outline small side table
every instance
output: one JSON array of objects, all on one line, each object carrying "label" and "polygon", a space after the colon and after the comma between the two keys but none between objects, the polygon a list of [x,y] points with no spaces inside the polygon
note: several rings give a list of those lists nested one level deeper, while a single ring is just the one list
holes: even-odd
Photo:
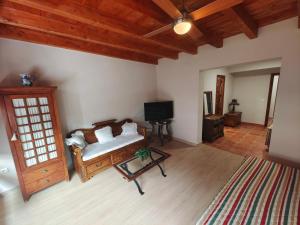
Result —
[{"label": "small side table", "polygon": [[[166,136],[168,140],[171,140],[172,138],[170,127],[172,120],[165,120],[161,121],[149,121],[152,127],[151,136],[151,140],[155,134],[155,129],[157,126],[157,136],[159,137],[162,147],[164,144],[164,140],[165,136]],[[164,133],[163,132],[164,126],[167,132],[167,135],[162,134]]]},{"label": "small side table", "polygon": [[224,125],[227,126],[235,127],[241,124],[241,120],[242,112],[229,112],[224,115]]}]

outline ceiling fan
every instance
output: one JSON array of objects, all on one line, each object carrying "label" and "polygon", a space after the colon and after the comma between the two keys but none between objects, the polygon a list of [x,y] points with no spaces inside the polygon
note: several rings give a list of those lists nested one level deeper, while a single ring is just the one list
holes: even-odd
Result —
[{"label": "ceiling fan", "polygon": [[[245,0],[216,0],[211,3],[192,12],[188,12],[185,7],[184,2],[182,2],[183,6],[183,10],[181,11],[175,6],[171,0],[151,0],[159,7],[174,20],[174,22],[144,35],[144,37],[148,38],[173,28],[174,32],[179,35],[183,35],[188,33],[192,38],[197,39],[200,37],[202,32],[195,26],[193,22],[211,15],[225,10],[242,3]],[[192,28],[193,32],[190,32]]]}]

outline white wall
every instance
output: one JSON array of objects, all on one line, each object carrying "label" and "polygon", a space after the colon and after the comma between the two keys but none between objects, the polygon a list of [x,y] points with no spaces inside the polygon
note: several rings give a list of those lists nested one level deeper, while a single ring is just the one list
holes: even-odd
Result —
[{"label": "white wall", "polygon": [[232,77],[230,73],[228,72],[227,68],[223,67],[224,68],[219,68],[200,72],[200,82],[203,82],[203,91],[212,91],[213,99],[213,112],[215,112],[216,89],[217,74],[218,75],[224,75],[225,77],[225,85],[224,96],[223,113],[227,113],[228,111],[228,104],[231,102],[232,98]]},{"label": "white wall", "polygon": [[272,117],[273,119],[274,112],[276,105],[276,97],[278,85],[279,80],[279,76],[274,76],[273,83],[272,91],[271,100],[270,106],[269,117]]},{"label": "white wall", "polygon": [[[90,127],[93,122],[114,118],[121,119],[129,117],[138,120],[143,120],[143,103],[146,101],[151,101],[156,99],[156,73],[153,65],[117,59],[85,53],[52,47],[10,40],[0,39],[0,85],[17,84],[18,80],[18,74],[26,71],[38,76],[39,82],[58,86],[58,91],[57,95],[62,124],[64,132],[77,128],[84,127]],[[5,191],[17,185],[16,175],[2,119],[0,119],[0,168],[8,167],[10,172],[4,176],[1,175],[0,192]]]},{"label": "white wall", "polygon": [[233,76],[233,92],[232,94],[233,98],[237,99],[240,105],[236,107],[236,111],[242,112],[242,122],[254,123],[264,125],[267,106],[268,95],[270,79],[271,75],[267,74],[266,75],[260,74],[255,75],[243,75]]},{"label": "white wall", "polygon": [[250,72],[251,71],[263,70],[267,69],[269,70],[273,68],[280,68],[282,64],[281,59],[279,58],[277,59],[265,60],[257,62],[245,63],[237,65],[234,65],[230,66],[227,68],[230,73],[237,73],[241,72],[244,73],[248,71]]},{"label": "white wall", "polygon": [[199,117],[202,107],[203,100],[202,98],[203,84],[200,83],[199,77],[199,71],[231,65],[278,58],[282,58],[281,76],[278,88],[278,92],[275,115],[274,125],[270,149],[271,155],[295,161],[300,162],[300,122],[299,118],[300,112],[300,75],[300,65],[299,61],[300,57],[300,31],[297,27],[297,19],[293,18],[266,27],[260,28],[258,38],[250,40],[243,34],[225,39],[223,48],[217,49],[207,45],[200,47],[198,55],[189,55],[182,52],[178,60],[161,59],[157,68],[158,97],[167,97],[175,100],[175,116],[173,126],[173,132],[175,137],[198,144],[201,140],[202,128],[202,118]]}]

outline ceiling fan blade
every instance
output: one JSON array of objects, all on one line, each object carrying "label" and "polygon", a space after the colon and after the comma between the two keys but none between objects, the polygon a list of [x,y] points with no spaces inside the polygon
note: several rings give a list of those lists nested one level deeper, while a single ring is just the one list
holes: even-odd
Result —
[{"label": "ceiling fan blade", "polygon": [[153,2],[159,7],[167,14],[172,18],[174,19],[178,19],[178,18],[182,17],[182,13],[178,9],[173,3],[171,0],[152,0],[152,2]]},{"label": "ceiling fan blade", "polygon": [[[244,0],[217,0],[213,2],[190,13],[189,15],[191,16],[194,21],[201,19],[216,13],[220,12],[244,2]],[[163,1],[165,0],[161,0]]]},{"label": "ceiling fan blade", "polygon": [[144,35],[145,38],[149,38],[158,34],[166,31],[170,29],[172,29],[173,25],[174,24],[169,24],[167,25],[162,27],[151,32]]}]

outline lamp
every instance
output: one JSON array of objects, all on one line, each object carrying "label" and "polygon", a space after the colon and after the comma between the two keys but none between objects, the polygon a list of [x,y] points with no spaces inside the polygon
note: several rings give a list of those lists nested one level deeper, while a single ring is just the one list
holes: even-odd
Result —
[{"label": "lamp", "polygon": [[229,105],[229,111],[231,112],[235,112],[235,106],[241,105],[237,102],[237,99],[232,99],[232,101]]},{"label": "lamp", "polygon": [[191,20],[185,16],[182,16],[184,17],[178,19],[175,23],[173,27],[174,32],[179,35],[183,35],[189,32],[191,28],[192,24],[191,25]]}]

